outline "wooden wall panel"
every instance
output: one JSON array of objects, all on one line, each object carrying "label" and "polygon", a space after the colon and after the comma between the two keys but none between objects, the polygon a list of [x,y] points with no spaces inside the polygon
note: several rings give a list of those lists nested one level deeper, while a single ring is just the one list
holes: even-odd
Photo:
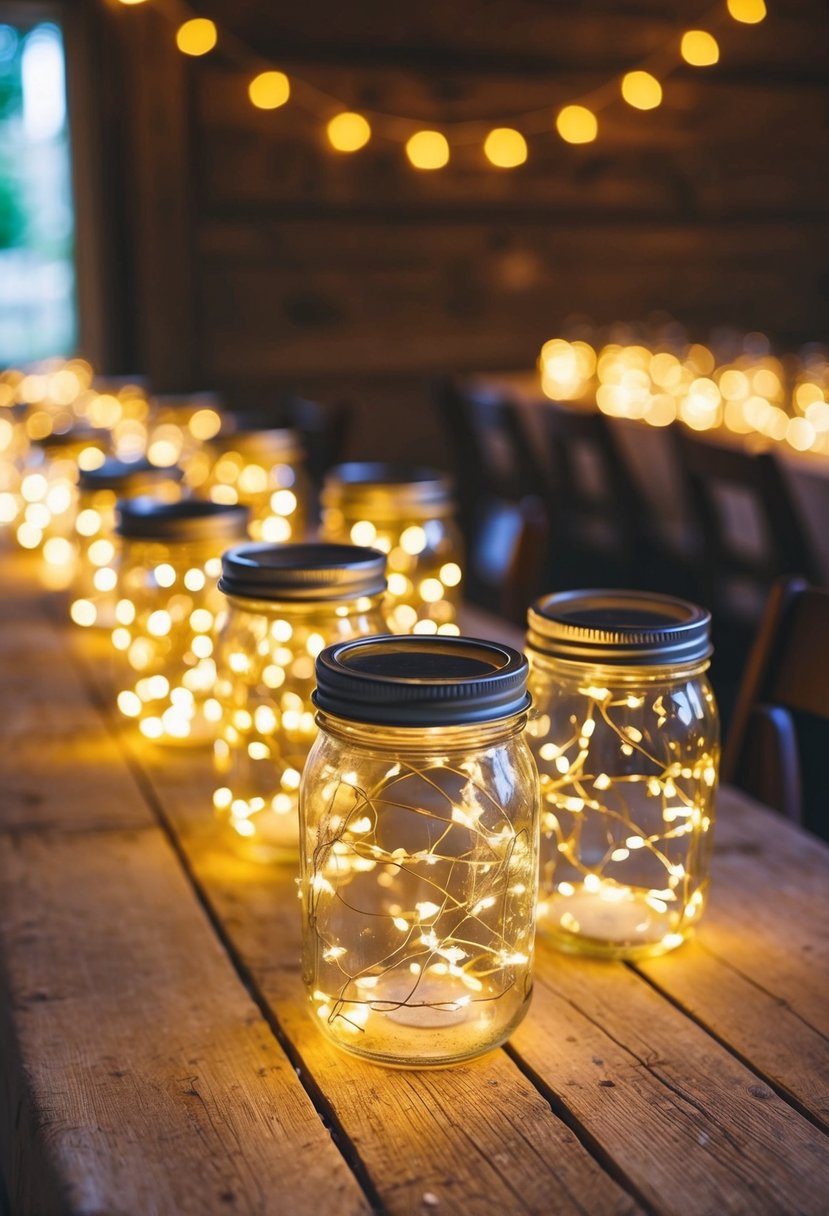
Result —
[{"label": "wooden wall panel", "polygon": [[[373,402],[422,402],[431,376],[444,371],[526,367],[571,313],[587,313],[599,323],[643,319],[654,310],[670,311],[701,337],[716,325],[765,330],[785,346],[823,337],[829,329],[829,13],[821,0],[786,0],[757,28],[721,21],[722,63],[709,71],[679,70],[669,80],[662,108],[637,114],[616,102],[601,114],[601,138],[589,147],[571,148],[547,133],[530,136],[530,162],[511,174],[486,167],[479,147],[459,148],[443,173],[419,174],[406,164],[401,147],[378,140],[353,158],[325,149],[321,125],[294,105],[263,114],[247,102],[244,76],[218,54],[185,64],[162,99],[141,102],[136,138],[143,184],[137,192],[136,257],[151,260],[140,274],[136,316],[152,379],[218,387],[235,403],[265,402],[279,388],[364,394]],[[547,106],[546,127],[560,103],[579,95],[679,35],[688,6],[647,0],[621,6],[606,0],[448,0],[402,8],[373,0],[355,7],[317,0],[278,10],[249,0],[205,0],[199,8],[288,70],[352,104],[423,117],[471,118]],[[118,26],[137,21],[145,30],[133,49],[122,36],[120,54],[150,69],[152,39],[171,34],[141,6],[117,13]],[[164,294],[164,260],[152,255],[153,232],[175,251],[172,292]],[[409,445],[418,419],[382,439]],[[150,136],[166,107],[170,117],[156,150]],[[171,225],[159,218],[160,199],[174,198]]]}]

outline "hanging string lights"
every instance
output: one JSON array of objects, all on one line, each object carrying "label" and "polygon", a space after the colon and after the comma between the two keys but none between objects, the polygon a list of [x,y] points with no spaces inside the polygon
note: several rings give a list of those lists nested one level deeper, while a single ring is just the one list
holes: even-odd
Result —
[{"label": "hanging string lights", "polygon": [[[448,166],[457,146],[479,146],[486,164],[505,171],[524,165],[529,155],[527,137],[555,133],[569,145],[591,144],[600,136],[599,113],[620,98],[634,110],[646,111],[658,108],[664,100],[665,79],[680,66],[702,68],[715,65],[720,59],[720,43],[707,26],[719,26],[725,17],[744,25],[756,25],[768,15],[765,0],[721,0],[701,17],[699,26],[674,35],[642,63],[556,108],[555,104],[517,115],[500,125],[496,119],[448,120],[438,123],[439,129],[428,128],[412,117],[374,111],[354,112],[347,103],[272,65],[227,30],[219,30],[214,21],[197,15],[183,0],[161,8],[176,23],[175,42],[182,54],[198,58],[218,48],[247,75],[247,96],[255,109],[276,110],[291,102],[323,122],[329,147],[337,153],[352,154],[366,147],[373,139],[384,139],[400,145],[411,168],[430,173]],[[119,0],[126,6],[134,6],[147,0]]]}]

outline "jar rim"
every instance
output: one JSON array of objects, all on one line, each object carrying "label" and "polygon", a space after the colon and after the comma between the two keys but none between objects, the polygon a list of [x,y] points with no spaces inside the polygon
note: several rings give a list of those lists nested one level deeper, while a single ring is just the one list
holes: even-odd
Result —
[{"label": "jar rim", "polygon": [[312,699],[318,709],[342,718],[370,724],[419,728],[493,722],[527,710],[532,702],[527,690],[528,664],[525,656],[508,646],[475,637],[391,634],[371,636],[338,643],[321,651],[316,660],[317,687]]},{"label": "jar rim", "polygon": [[223,554],[219,589],[226,594],[245,599],[276,600],[288,602],[345,599],[382,594],[386,587],[384,554],[372,548],[336,543],[304,543],[286,544],[255,542],[233,547]]},{"label": "jar rim", "polygon": [[221,504],[203,499],[185,499],[170,503],[147,495],[117,502],[118,523],[115,533],[127,539],[181,542],[207,540],[241,540],[246,534],[249,513],[246,507],[236,504]]},{"label": "jar rim", "polygon": [[364,512],[370,519],[394,517],[410,512],[425,516],[449,514],[453,508],[452,492],[453,486],[452,479],[446,474],[428,466],[418,466],[387,462],[349,462],[333,467],[326,476],[321,496],[322,505],[327,508],[344,508]]},{"label": "jar rim", "polygon": [[712,650],[710,635],[711,613],[692,602],[663,594],[623,589],[582,589],[549,594],[535,601],[528,611],[527,646],[535,652],[573,662],[626,667],[688,664],[710,657]]}]

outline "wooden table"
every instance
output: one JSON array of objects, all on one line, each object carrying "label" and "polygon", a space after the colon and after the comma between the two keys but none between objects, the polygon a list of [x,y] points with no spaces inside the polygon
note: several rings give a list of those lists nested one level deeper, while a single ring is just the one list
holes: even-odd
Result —
[{"label": "wooden table", "polygon": [[829,1084],[826,905],[829,849],[732,791],[722,791],[711,906],[697,939],[670,956],[633,966],[567,958],[540,945],[533,1007],[508,1047],[460,1068],[430,1072],[387,1071],[340,1054],[321,1037],[307,1014],[298,963],[298,904],[291,874],[262,872],[217,854],[211,838],[209,757],[204,753],[152,750],[111,713],[99,642],[64,625],[63,604],[37,590],[27,558],[1,556],[0,870],[2,993],[0,1141],[8,1210],[18,1216],[213,1213],[346,1216],[374,1211],[423,1214],[608,1213],[826,1213],[829,1208]]}]

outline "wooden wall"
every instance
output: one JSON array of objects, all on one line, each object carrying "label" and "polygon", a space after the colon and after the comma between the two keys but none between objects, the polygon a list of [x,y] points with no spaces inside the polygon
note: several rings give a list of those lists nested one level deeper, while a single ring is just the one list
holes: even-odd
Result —
[{"label": "wooden wall", "polygon": [[[700,337],[722,324],[769,332],[783,346],[826,337],[829,321],[829,11],[823,0],[769,0],[770,17],[756,28],[722,22],[720,65],[672,75],[660,110],[640,114],[617,102],[602,113],[600,139],[590,146],[570,147],[551,135],[533,136],[528,164],[510,173],[488,168],[476,147],[460,150],[442,173],[419,174],[406,164],[400,146],[375,142],[352,158],[325,149],[319,125],[291,105],[270,114],[252,109],[243,76],[219,55],[188,61],[173,49],[171,28],[153,4],[105,10],[100,77],[106,100],[110,265],[119,265],[111,360],[145,368],[160,388],[219,387],[237,404],[263,404],[280,386],[318,394],[351,393],[367,403],[359,450],[382,456],[404,450],[431,455],[438,431],[421,409],[432,376],[450,370],[524,368],[570,315],[584,312],[600,324],[668,310]],[[411,6],[307,0],[300,5],[264,5],[253,0],[204,0],[197,7],[284,67],[353,104],[435,120],[497,115],[558,105],[628,68],[680,31],[690,7],[685,0],[544,0],[436,0]],[[385,425],[390,410],[401,425]]]}]

